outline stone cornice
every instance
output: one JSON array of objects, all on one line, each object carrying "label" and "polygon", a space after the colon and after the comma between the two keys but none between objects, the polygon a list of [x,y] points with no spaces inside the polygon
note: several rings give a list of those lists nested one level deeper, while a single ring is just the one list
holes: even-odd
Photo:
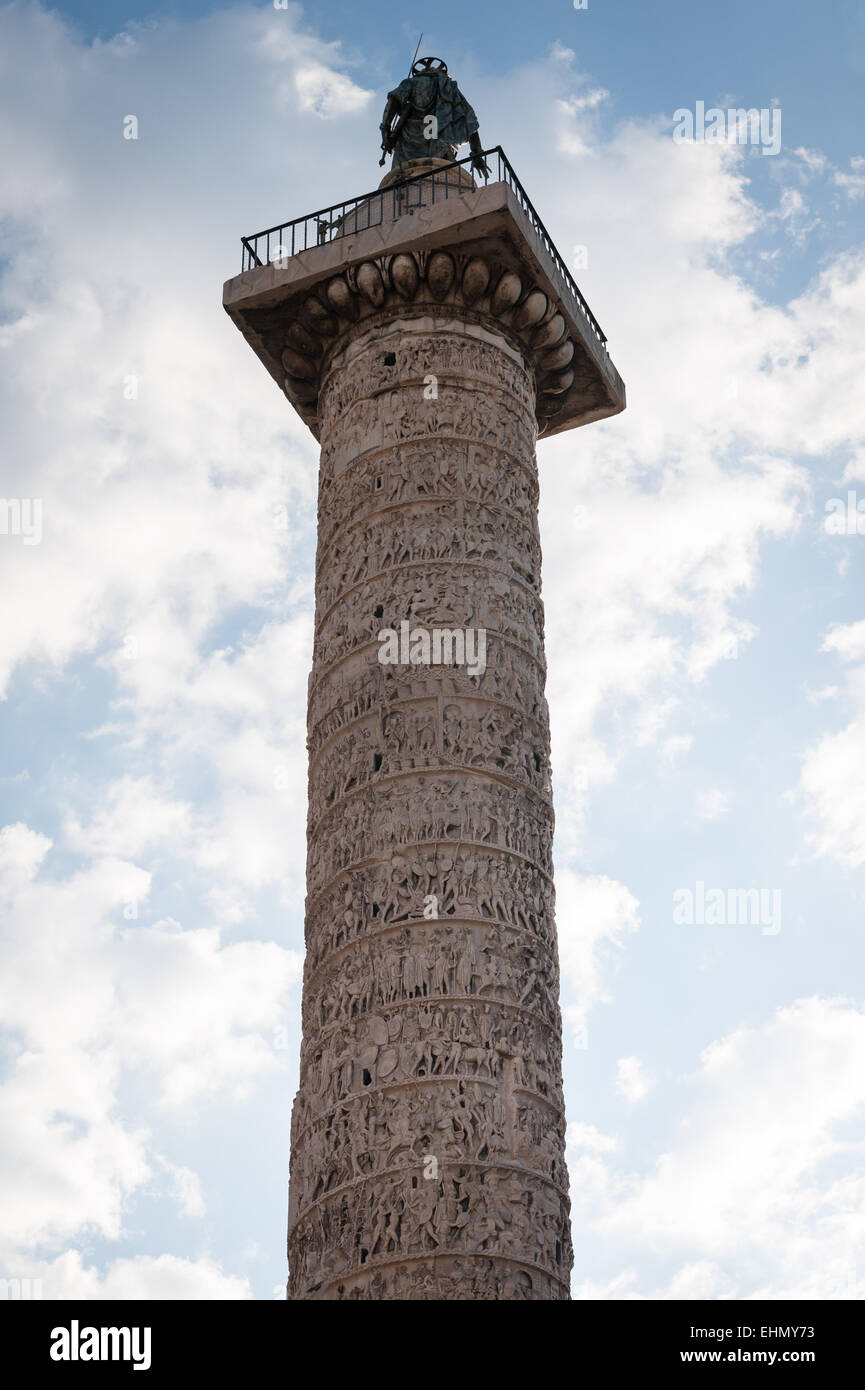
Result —
[{"label": "stone cornice", "polygon": [[223,305],[315,436],[319,437],[318,396],[327,361],[360,329],[372,329],[396,316],[427,314],[471,321],[494,329],[522,352],[534,374],[538,433],[542,437],[621,412],[625,404],[624,386],[606,351],[509,188],[503,183],[465,192],[233,278],[225,284]]}]

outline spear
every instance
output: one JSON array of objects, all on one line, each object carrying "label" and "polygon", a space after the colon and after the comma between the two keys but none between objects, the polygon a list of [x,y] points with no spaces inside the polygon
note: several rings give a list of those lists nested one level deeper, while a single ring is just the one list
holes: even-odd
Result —
[{"label": "spear", "polygon": [[[379,168],[384,165],[387,154],[394,146],[398,135],[408,115],[408,108],[405,108],[397,121],[396,125],[389,132],[382,124],[382,156],[379,161]],[[421,32],[410,66],[408,77],[411,77],[412,71],[423,37],[423,32]]]}]

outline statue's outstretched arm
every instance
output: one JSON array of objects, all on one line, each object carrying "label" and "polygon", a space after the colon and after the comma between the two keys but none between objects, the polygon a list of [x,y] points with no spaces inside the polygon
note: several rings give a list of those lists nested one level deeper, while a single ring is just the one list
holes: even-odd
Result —
[{"label": "statue's outstretched arm", "polygon": [[490,173],[489,167],[483,157],[483,148],[479,134],[476,130],[469,138],[469,144],[471,155],[471,164],[473,169],[485,178],[489,177]]}]

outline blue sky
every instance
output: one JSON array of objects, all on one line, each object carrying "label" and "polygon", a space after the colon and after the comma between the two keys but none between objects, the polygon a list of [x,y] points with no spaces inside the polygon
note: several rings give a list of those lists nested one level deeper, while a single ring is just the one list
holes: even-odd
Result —
[{"label": "blue sky", "polygon": [[[380,110],[425,28],[423,50],[444,56],[478,112],[484,143],[502,145],[567,260],[585,245],[589,264],[576,272],[629,390],[625,415],[543,443],[539,451],[576,1290],[578,1297],[862,1297],[865,1290],[863,867],[865,863],[865,535],[827,532],[826,502],[865,495],[865,156],[862,115],[865,17],[854,4],[697,7],[593,3],[543,4],[422,7],[354,6],[1,8],[0,335],[4,497],[43,500],[42,537],[0,534],[4,594],[0,876],[4,898],[2,1181],[11,1198],[0,1242],[0,1276],[41,1278],[46,1297],[273,1297],[283,1285],[289,1105],[296,1085],[302,940],[306,674],[311,656],[316,446],[221,310],[221,283],[240,269],[239,237],[377,184]],[[781,109],[782,148],[673,141],[674,111],[696,105]],[[697,887],[781,892],[781,925],[674,921],[674,894]],[[121,137],[127,113],[140,118],[138,141]]]}]

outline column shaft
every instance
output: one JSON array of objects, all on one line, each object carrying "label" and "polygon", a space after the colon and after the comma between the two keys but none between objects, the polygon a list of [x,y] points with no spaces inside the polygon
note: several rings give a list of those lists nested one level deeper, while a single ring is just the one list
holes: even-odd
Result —
[{"label": "column shaft", "polygon": [[[314,661],[309,686],[309,820],[301,1078],[293,1114],[289,1231],[290,1297],[302,1299],[567,1299],[571,1260],[561,1084],[561,1040],[551,858],[552,815],[537,512],[535,384],[530,364],[492,316],[455,314],[452,307],[431,302],[385,311],[343,335],[323,370],[318,405],[321,451]],[[404,640],[397,661],[381,661],[388,629]],[[435,629],[451,633],[435,646]]]}]

